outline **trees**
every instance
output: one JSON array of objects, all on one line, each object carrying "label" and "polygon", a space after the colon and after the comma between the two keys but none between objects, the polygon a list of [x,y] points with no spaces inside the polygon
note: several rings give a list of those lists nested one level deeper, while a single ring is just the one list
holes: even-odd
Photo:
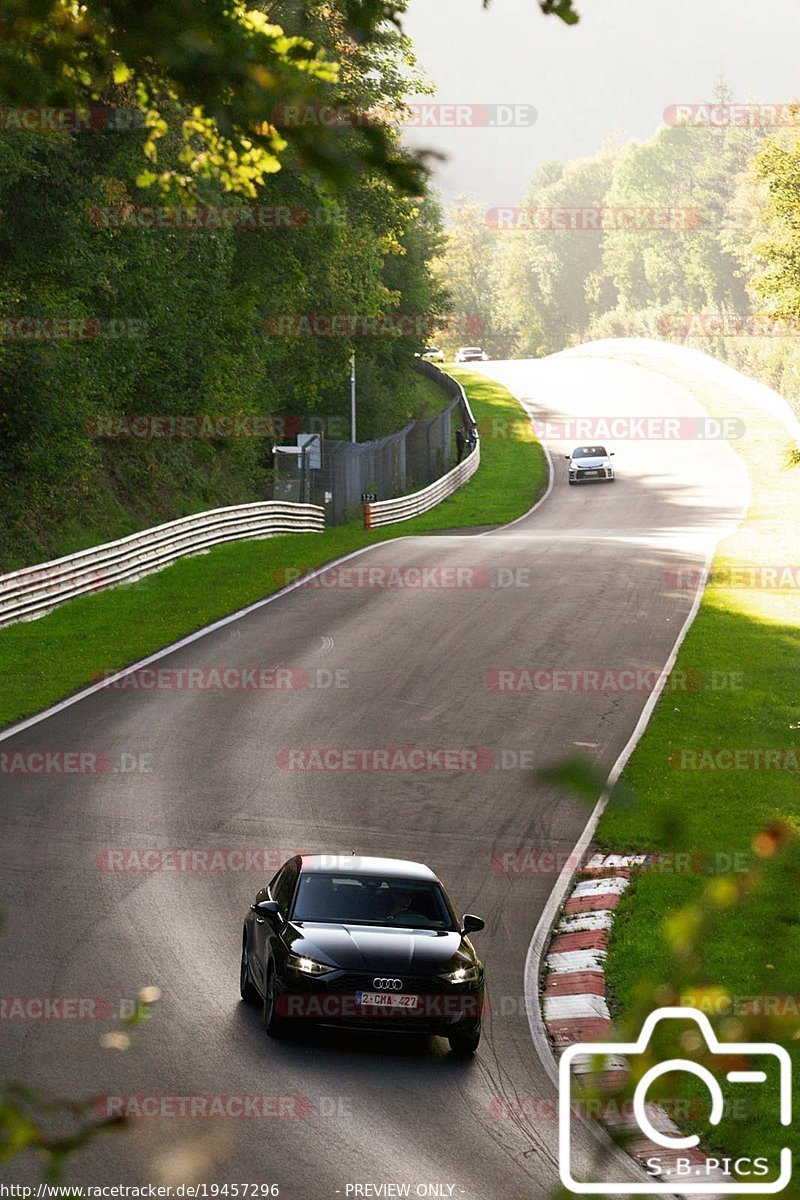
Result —
[{"label": "trees", "polygon": [[614,303],[608,280],[604,277],[602,258],[603,234],[597,222],[612,175],[617,151],[611,142],[592,157],[567,163],[546,163],[534,177],[522,206],[514,213],[513,228],[497,233],[500,251],[497,294],[502,323],[513,332],[511,337],[514,354],[537,355],[558,350],[579,336],[594,314]]},{"label": "trees", "polygon": [[[427,266],[437,241],[438,210],[424,197],[411,199],[381,171],[361,169],[345,194],[333,192],[329,179],[304,169],[297,148],[287,151],[283,168],[250,196],[227,190],[227,179],[202,179],[202,201],[142,185],[141,166],[148,130],[133,128],[0,130],[0,522],[4,530],[0,571],[198,509],[264,496],[272,442],[262,438],[101,437],[95,431],[107,418],[292,414],[295,428],[308,414],[347,419],[349,355],[355,344],[363,367],[361,436],[383,433],[405,422],[414,399],[412,357],[427,338],[426,320],[441,308],[441,298]],[[405,85],[421,88],[408,41],[392,26],[363,41],[348,40],[344,5],[282,2],[272,10],[330,47],[350,48],[337,85],[351,110],[361,94],[390,112],[402,106]],[[395,337],[291,336],[291,324],[316,315],[378,319],[397,312],[411,315],[411,332]],[[168,175],[182,172],[181,106],[171,101],[158,156]],[[336,153],[359,162],[359,130],[343,130]],[[41,322],[43,336],[26,336],[27,320]]]},{"label": "trees", "polygon": [[[328,178],[347,181],[365,167],[378,168],[406,186],[419,183],[419,175],[408,158],[399,154],[390,130],[381,122],[369,123],[343,142],[321,124],[279,125],[272,119],[276,105],[337,105],[345,101],[339,87],[342,71],[329,46],[286,31],[275,18],[292,7],[278,3],[247,8],[241,1],[185,4],[180,0],[159,0],[159,4],[143,4],[136,0],[93,0],[79,7],[66,0],[12,0],[0,18],[0,92],[14,106],[83,109],[100,102],[130,108],[147,130],[142,149],[151,166],[139,174],[140,182],[189,188],[204,180],[217,179],[228,189],[253,196],[290,152]],[[367,15],[351,0],[332,8],[345,39],[354,33],[367,42],[375,35],[387,13],[401,12],[403,4],[372,4]],[[163,142],[170,132],[178,136],[181,145],[175,156],[163,154]]]},{"label": "trees", "polygon": [[[70,0],[8,0],[0,14],[0,92],[13,106],[85,111],[91,104],[127,108],[143,124],[145,168],[138,174],[141,185],[159,183],[162,187],[192,189],[209,180],[220,180],[226,189],[253,196],[290,156],[337,183],[354,181],[362,169],[377,170],[407,190],[418,191],[422,180],[418,162],[400,150],[391,129],[381,119],[357,120],[343,138],[341,128],[313,118],[323,104],[344,111],[353,99],[349,66],[365,46],[377,49],[397,35],[406,0],[255,0],[251,7],[241,0],[216,0],[188,4],[181,0],[88,0],[78,6]],[[572,24],[577,18],[570,0],[540,0],[540,8]],[[278,114],[288,108],[301,108],[310,120],[285,121]],[[172,132],[181,144],[176,155],[164,154],[164,141]],[[369,101],[368,78],[360,71],[358,101]],[[116,121],[120,114],[96,108],[94,121]]]}]

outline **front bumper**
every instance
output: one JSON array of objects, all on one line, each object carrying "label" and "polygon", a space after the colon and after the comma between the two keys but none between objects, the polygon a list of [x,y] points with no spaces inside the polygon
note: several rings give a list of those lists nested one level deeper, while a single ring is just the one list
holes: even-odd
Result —
[{"label": "front bumper", "polygon": [[608,468],[594,468],[582,470],[569,470],[569,481],[574,483],[579,482],[600,482],[613,480],[614,476],[613,470]]},{"label": "front bumper", "polygon": [[403,991],[393,994],[418,996],[416,1008],[377,1008],[359,1003],[357,997],[359,992],[375,992],[372,975],[339,972],[331,976],[315,979],[298,978],[299,973],[290,970],[282,981],[277,998],[277,1014],[289,1024],[318,1024],[352,1028],[401,1030],[446,1035],[460,1029],[471,1029],[480,1021],[484,1000],[484,981],[455,985],[434,977],[403,976]]}]

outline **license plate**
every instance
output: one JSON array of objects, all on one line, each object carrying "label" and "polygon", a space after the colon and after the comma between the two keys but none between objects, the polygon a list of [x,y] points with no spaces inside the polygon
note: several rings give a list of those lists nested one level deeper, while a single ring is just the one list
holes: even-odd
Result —
[{"label": "license plate", "polygon": [[591,477],[595,477],[600,475],[603,473],[599,470],[587,470],[583,472],[584,476]]},{"label": "license plate", "polygon": [[400,995],[388,993],[358,992],[355,999],[358,1004],[384,1008],[417,1008],[420,998],[416,995]]}]

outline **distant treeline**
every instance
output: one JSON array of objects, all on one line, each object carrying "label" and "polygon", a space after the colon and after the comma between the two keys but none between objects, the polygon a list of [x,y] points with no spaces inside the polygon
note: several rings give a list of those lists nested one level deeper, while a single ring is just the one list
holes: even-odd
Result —
[{"label": "distant treeline", "polygon": [[[486,348],[495,356],[541,356],[592,338],[646,336],[682,341],[720,357],[781,391],[800,410],[800,136],[796,112],[788,108],[786,125],[770,128],[756,122],[666,124],[645,142],[608,142],[591,158],[547,164],[536,173],[525,198],[488,211],[467,199],[452,212],[447,251],[438,265],[440,277],[464,307],[477,314]],[[716,111],[730,103],[724,89],[716,97]]]}]

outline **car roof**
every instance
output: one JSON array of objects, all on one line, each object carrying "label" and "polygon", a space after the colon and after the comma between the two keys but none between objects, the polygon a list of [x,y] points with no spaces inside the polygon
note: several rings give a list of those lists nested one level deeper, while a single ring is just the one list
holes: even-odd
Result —
[{"label": "car roof", "polygon": [[437,877],[431,869],[425,865],[417,862],[399,859],[339,854],[301,855],[302,873],[343,871],[357,875],[380,875],[391,877],[413,878],[437,881]]}]

